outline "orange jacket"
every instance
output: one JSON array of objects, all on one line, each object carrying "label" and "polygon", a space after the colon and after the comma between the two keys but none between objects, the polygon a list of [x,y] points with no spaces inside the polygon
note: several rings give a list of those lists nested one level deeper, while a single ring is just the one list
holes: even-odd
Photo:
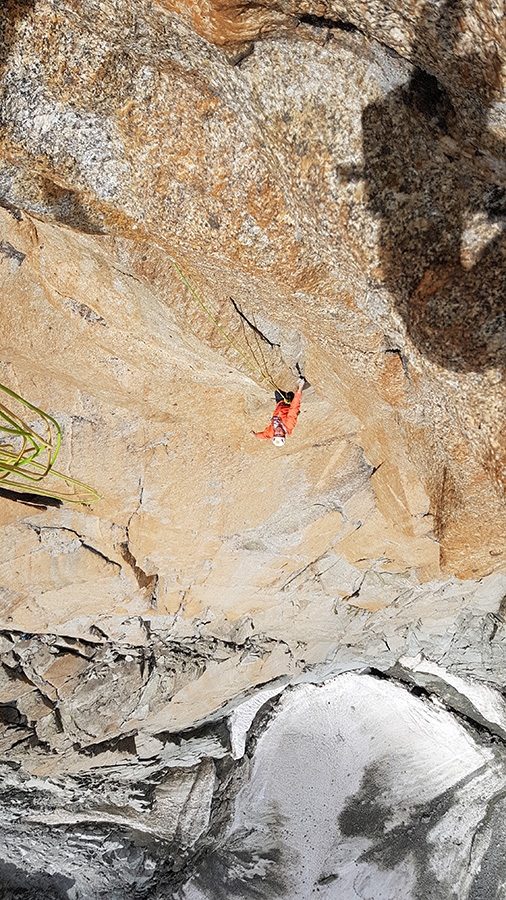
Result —
[{"label": "orange jacket", "polygon": [[302,394],[297,392],[294,397],[290,405],[282,401],[278,403],[273,413],[270,423],[264,431],[255,434],[257,438],[264,440],[270,440],[274,435],[274,426],[272,420],[276,417],[281,421],[286,430],[287,434],[291,434],[297,422],[297,418],[299,414]]}]

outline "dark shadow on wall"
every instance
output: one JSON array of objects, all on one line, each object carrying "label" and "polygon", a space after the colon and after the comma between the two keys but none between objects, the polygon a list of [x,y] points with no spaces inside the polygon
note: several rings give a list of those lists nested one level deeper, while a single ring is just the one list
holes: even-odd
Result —
[{"label": "dark shadow on wall", "polygon": [[[78,192],[61,187],[49,179],[41,176],[34,176],[31,180],[31,197],[19,196],[14,198],[15,204],[28,212],[33,212],[37,215],[50,218],[72,229],[83,233],[92,234],[106,233],[107,231],[100,213],[94,212],[91,206],[87,205],[85,200]],[[27,185],[27,176],[24,172],[21,181],[22,186]]]},{"label": "dark shadow on wall", "polygon": [[11,863],[0,863],[0,895],[3,900],[67,900],[69,889],[76,883],[73,879],[63,875],[53,875],[43,872],[26,874]]},{"label": "dark shadow on wall", "polygon": [[440,77],[416,67],[408,82],[365,109],[362,117],[364,170],[354,175],[365,179],[369,207],[379,221],[380,270],[376,279],[388,289],[415,345],[423,355],[451,370],[477,371],[506,364],[506,147],[487,126],[490,107],[498,91],[501,64],[497,55],[476,45],[472,54],[462,55],[458,43],[462,33],[459,22],[465,14],[460,0],[444,4],[442,9],[427,4],[418,27],[418,37],[411,52],[417,60],[430,42]]},{"label": "dark shadow on wall", "polygon": [[21,210],[41,218],[48,218],[80,232],[91,234],[99,234],[107,232],[101,211],[96,211],[75,191],[61,187],[49,179],[26,169],[5,162],[0,162],[0,206],[7,209],[18,221],[22,219]]},{"label": "dark shadow on wall", "polygon": [[63,501],[55,498],[42,496],[35,492],[31,493],[30,492],[14,491],[0,486],[0,499],[5,499],[45,510],[49,507],[61,508]]},{"label": "dark shadow on wall", "polygon": [[[414,884],[406,889],[406,895],[415,900],[459,900],[457,892],[449,883],[450,878],[434,870],[431,864],[434,854],[434,836],[447,815],[448,831],[452,826],[452,815],[458,815],[459,791],[476,777],[476,771],[472,772],[438,795],[423,803],[414,803],[405,811],[403,824],[393,826],[389,825],[399,802],[392,791],[392,776],[386,763],[373,763],[365,769],[358,793],[348,798],[346,807],[340,814],[338,819],[340,834],[345,838],[367,837],[371,845],[358,856],[358,863],[368,863],[382,871],[393,871],[408,861],[413,866]],[[483,880],[486,887],[483,898],[496,898],[494,879],[495,874]],[[504,877],[504,863],[500,873]]]},{"label": "dark shadow on wall", "polygon": [[273,900],[290,897],[290,874],[295,864],[296,852],[286,843],[286,821],[273,801],[266,803],[261,826],[235,828],[212,849],[206,849],[197,862],[194,878],[196,884],[209,900]]}]

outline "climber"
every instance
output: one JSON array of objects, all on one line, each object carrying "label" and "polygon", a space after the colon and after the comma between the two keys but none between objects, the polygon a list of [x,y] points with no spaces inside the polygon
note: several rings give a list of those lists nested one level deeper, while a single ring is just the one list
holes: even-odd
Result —
[{"label": "climber", "polygon": [[271,418],[271,422],[264,431],[258,433],[251,430],[250,435],[258,438],[262,440],[272,440],[275,446],[281,447],[285,444],[286,436],[291,434],[296,425],[301,403],[302,392],[305,382],[304,378],[300,378],[298,382],[297,393],[290,392],[283,394],[277,390],[275,393],[276,407]]}]

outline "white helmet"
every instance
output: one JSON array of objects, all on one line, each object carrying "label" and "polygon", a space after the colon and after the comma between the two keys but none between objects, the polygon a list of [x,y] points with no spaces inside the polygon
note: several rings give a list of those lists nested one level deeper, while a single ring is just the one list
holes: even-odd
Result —
[{"label": "white helmet", "polygon": [[273,444],[278,447],[280,447],[284,446],[286,438],[283,436],[274,436],[272,439]]}]

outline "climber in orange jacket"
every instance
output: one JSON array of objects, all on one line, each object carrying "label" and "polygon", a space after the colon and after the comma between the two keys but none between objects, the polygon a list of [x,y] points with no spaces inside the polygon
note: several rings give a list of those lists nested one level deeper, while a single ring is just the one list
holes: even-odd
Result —
[{"label": "climber in orange jacket", "polygon": [[251,430],[250,435],[258,438],[262,440],[272,440],[275,446],[284,446],[287,435],[291,434],[297,422],[297,418],[299,413],[303,387],[305,382],[303,378],[299,379],[297,391],[294,396],[292,391],[284,395],[277,391],[275,393],[275,397],[277,404],[272,416],[270,423],[264,431],[258,433]]}]

